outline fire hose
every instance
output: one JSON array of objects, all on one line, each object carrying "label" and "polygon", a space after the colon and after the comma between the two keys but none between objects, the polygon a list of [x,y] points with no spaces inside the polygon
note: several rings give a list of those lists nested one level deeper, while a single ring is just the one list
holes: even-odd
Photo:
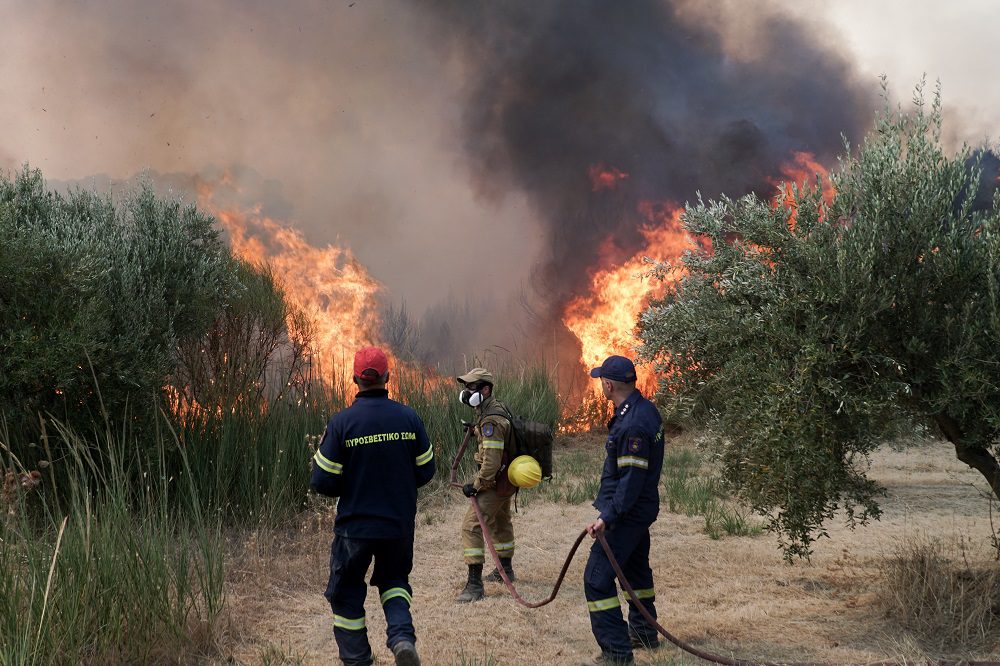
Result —
[{"label": "fire hose", "polygon": [[[671,643],[680,649],[704,660],[725,666],[835,666],[824,662],[768,662],[729,658],[700,649],[685,642],[673,635],[656,620],[641,602],[620,567],[602,531],[593,534],[605,553],[623,590],[646,621]],[[540,601],[528,602],[517,591],[501,563],[476,497],[468,497],[481,528],[484,540],[498,572],[511,596],[520,604],[528,608],[538,608],[546,605],[555,599],[567,573],[569,567],[582,541],[588,533],[586,529],[578,535],[564,561],[557,579],[549,596]],[[466,427],[466,434],[451,466],[449,482],[451,486],[461,489],[464,485],[457,481],[458,466],[470,440],[472,429]],[[993,661],[937,660],[930,660],[926,663],[936,666],[1000,666],[1000,662]],[[881,661],[867,662],[864,666],[905,666],[906,662]]]}]

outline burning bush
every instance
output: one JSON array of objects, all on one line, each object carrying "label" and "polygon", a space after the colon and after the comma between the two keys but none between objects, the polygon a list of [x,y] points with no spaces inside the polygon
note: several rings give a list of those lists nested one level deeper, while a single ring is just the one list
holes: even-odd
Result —
[{"label": "burning bush", "polygon": [[240,407],[264,410],[268,402],[279,398],[293,388],[302,390],[302,376],[310,335],[310,323],[305,315],[286,299],[268,266],[255,266],[241,259],[234,259],[236,275],[240,288],[228,297],[224,306],[216,315],[210,327],[203,335],[180,341],[178,345],[177,364],[171,380],[176,401],[175,412],[190,414],[196,411],[232,411]]}]

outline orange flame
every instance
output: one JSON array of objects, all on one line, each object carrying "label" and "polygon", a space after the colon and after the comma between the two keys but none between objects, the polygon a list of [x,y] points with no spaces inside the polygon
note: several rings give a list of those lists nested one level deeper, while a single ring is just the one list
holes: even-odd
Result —
[{"label": "orange flame", "polygon": [[[218,211],[220,225],[228,232],[233,251],[244,259],[256,263],[267,263],[273,268],[288,296],[313,319],[316,326],[314,351],[325,363],[351,358],[358,348],[376,344],[379,321],[376,297],[381,287],[347,248],[330,245],[320,249],[307,243],[301,233],[267,217],[260,216],[258,212]],[[263,234],[264,240],[251,234],[255,232]]]},{"label": "orange flame", "polygon": [[233,253],[254,264],[269,264],[289,300],[309,316],[313,325],[312,355],[314,364],[327,371],[335,367],[341,369],[344,380],[350,380],[353,355],[357,349],[367,346],[380,346],[378,335],[380,323],[377,299],[382,287],[347,248],[331,245],[321,248],[310,245],[299,231],[261,214],[259,205],[249,210],[230,209],[223,210],[212,204],[212,189],[203,183],[199,186],[200,204],[214,213],[222,228],[227,232]]},{"label": "orange flame", "polygon": [[[582,347],[580,364],[587,369],[598,366],[608,355],[617,354],[633,357],[639,342],[636,335],[636,324],[640,314],[652,298],[661,297],[668,284],[662,281],[641,277],[650,270],[642,258],[675,261],[694,245],[680,224],[681,208],[672,204],[641,201],[637,209],[650,223],[640,230],[645,240],[643,248],[617,267],[600,269],[593,273],[588,291],[572,300],[564,310],[563,323],[578,339]],[[789,184],[793,182],[804,188],[813,185],[817,173],[822,177],[824,200],[829,204],[834,194],[827,169],[817,162],[810,152],[794,152],[791,161],[780,169],[782,179],[773,181],[781,190],[774,203],[792,205]],[[589,169],[589,174],[594,191],[614,187],[617,182],[629,175],[599,163]],[[655,388],[655,378],[650,367],[638,366],[638,384],[647,394]],[[610,237],[602,248],[600,265],[605,266],[615,263],[615,243]],[[669,283],[679,280],[684,273],[678,267],[668,277]],[[794,210],[788,224],[794,225]],[[599,398],[599,389],[595,383],[593,389]]]},{"label": "orange flame", "polygon": [[[654,260],[672,260],[678,258],[692,244],[680,225],[681,208],[671,205],[658,205],[648,201],[639,203],[639,209],[651,223],[640,230],[645,240],[644,248],[618,267],[596,271],[592,276],[589,291],[571,301],[564,310],[563,323],[578,339],[581,345],[581,365],[588,369],[598,366],[608,355],[618,354],[634,358],[638,341],[635,328],[639,314],[648,304],[650,299],[662,295],[665,286],[661,281],[642,277],[650,268],[643,258],[648,257]],[[655,379],[649,367],[637,366],[638,384],[648,395],[655,387]],[[609,257],[614,246],[612,239],[607,239],[602,256]],[[596,395],[600,391],[595,381],[593,389]],[[611,263],[608,257],[601,264]]]},{"label": "orange flame", "polygon": [[782,179],[776,180],[771,178],[770,182],[777,187],[779,191],[772,200],[774,206],[782,205],[791,211],[788,223],[792,229],[795,225],[795,208],[791,185],[795,184],[801,189],[815,186],[817,174],[821,179],[823,200],[827,205],[831,204],[835,193],[827,169],[815,160],[813,153],[796,151],[793,155],[792,162],[784,164],[780,169]]},{"label": "orange flame", "polygon": [[588,173],[590,179],[593,192],[616,188],[618,181],[629,177],[629,174],[611,166],[607,166],[603,164],[595,164],[590,167]]}]

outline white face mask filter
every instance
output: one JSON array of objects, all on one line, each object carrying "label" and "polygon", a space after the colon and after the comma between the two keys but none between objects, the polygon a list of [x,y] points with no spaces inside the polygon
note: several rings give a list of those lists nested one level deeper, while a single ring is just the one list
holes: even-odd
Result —
[{"label": "white face mask filter", "polygon": [[478,407],[483,401],[483,395],[478,391],[474,392],[468,389],[462,389],[459,394],[459,399],[461,403],[474,407]]}]

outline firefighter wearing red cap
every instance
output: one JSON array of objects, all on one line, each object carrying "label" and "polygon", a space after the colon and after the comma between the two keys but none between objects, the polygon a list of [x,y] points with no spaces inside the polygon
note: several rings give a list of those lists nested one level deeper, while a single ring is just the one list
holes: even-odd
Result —
[{"label": "firefighter wearing red cap", "polygon": [[[461,402],[475,409],[476,421],[472,426],[478,444],[475,459],[479,466],[474,480],[462,488],[467,498],[475,496],[507,576],[513,581],[512,557],[514,552],[514,534],[511,518],[512,486],[505,482],[505,475],[500,474],[501,488],[497,484],[498,475],[504,464],[505,443],[512,430],[506,407],[493,396],[493,375],[484,368],[476,368],[455,379],[463,386],[460,397]],[[462,531],[463,556],[468,568],[468,577],[465,587],[456,600],[460,603],[474,602],[483,598],[484,592],[482,572],[486,553],[482,529],[471,504],[463,518]],[[495,570],[485,579],[502,582],[499,571]]]},{"label": "firefighter wearing red cap", "polygon": [[331,551],[330,572],[326,595],[334,615],[334,635],[342,662],[348,666],[368,666],[373,658],[367,634],[364,603],[367,593],[365,575],[374,559],[370,584],[378,589],[386,621],[387,645],[392,651],[397,665],[420,666],[415,646],[416,639],[410,609],[412,590],[407,580],[412,567],[417,488],[429,482],[435,473],[434,454],[422,421],[413,409],[388,398],[387,384],[389,373],[387,357],[377,348],[365,348],[356,353],[353,378],[359,389],[354,402],[329,420],[320,445],[314,456],[311,486],[320,494],[339,497]]}]

